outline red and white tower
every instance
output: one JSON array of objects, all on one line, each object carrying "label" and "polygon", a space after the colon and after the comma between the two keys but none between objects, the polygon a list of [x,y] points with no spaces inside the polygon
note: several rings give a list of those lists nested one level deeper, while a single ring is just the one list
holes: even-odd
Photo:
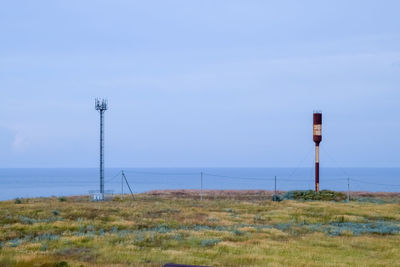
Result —
[{"label": "red and white tower", "polygon": [[319,190],[319,145],[322,140],[322,113],[320,112],[314,112],[313,117],[313,140],[315,143],[315,191],[318,192]]}]

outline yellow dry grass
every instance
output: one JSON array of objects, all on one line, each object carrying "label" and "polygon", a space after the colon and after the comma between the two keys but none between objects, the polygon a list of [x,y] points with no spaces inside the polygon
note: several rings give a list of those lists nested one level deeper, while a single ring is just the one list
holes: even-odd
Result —
[{"label": "yellow dry grass", "polygon": [[57,198],[46,198],[23,200],[21,205],[10,201],[0,202],[0,266],[161,266],[168,262],[215,266],[400,266],[398,259],[400,252],[400,204],[313,202],[285,201],[279,203],[263,200],[208,199],[201,202],[191,197],[179,198],[158,196],[138,195],[134,201],[128,199],[99,203],[88,202],[85,197],[72,197],[61,203]]}]

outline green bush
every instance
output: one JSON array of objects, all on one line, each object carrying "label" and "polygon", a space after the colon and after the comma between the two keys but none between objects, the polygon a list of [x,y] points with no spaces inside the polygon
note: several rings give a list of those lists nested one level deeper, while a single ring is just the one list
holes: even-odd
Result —
[{"label": "green bush", "polygon": [[272,198],[272,201],[278,201],[278,202],[283,200],[283,199],[282,195],[276,195],[274,194]]},{"label": "green bush", "polygon": [[65,197],[60,197],[57,199],[61,202],[66,202],[67,200],[67,198]]},{"label": "green bush", "polygon": [[22,200],[20,198],[16,198],[15,200],[15,204],[21,204],[22,202]]},{"label": "green bush", "polygon": [[60,212],[57,210],[53,210],[52,213],[55,217],[56,216],[60,215]]},{"label": "green bush", "polygon": [[312,190],[297,190],[295,191],[289,191],[280,196],[279,195],[280,199],[287,200],[304,200],[309,201],[313,200],[320,201],[343,201],[346,199],[346,195],[344,193],[327,190],[323,190],[318,192],[316,192]]}]

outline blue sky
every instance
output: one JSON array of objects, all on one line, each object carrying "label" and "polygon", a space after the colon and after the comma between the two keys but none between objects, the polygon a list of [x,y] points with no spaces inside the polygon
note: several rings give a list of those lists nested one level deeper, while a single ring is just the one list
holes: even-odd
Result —
[{"label": "blue sky", "polygon": [[108,99],[110,108],[106,113],[106,167],[275,167],[298,166],[303,158],[302,166],[311,167],[313,162],[312,113],[315,108],[323,111],[323,140],[321,144],[321,166],[400,167],[400,32],[400,1],[135,1],[71,1],[4,1],[0,9],[0,86],[2,103],[0,107],[0,167],[96,167],[98,163],[98,115],[94,108],[94,99],[101,96]]}]

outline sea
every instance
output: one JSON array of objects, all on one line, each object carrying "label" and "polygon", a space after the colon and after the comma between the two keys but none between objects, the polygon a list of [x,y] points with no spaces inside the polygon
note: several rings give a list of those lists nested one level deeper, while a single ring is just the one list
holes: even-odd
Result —
[{"label": "sea", "polygon": [[[314,189],[314,168],[105,168],[105,190],[118,194],[122,192],[129,193],[128,182],[133,193],[140,193],[152,190],[175,189],[238,189],[251,189],[274,190],[276,184],[277,190],[301,190]],[[0,200],[5,200],[21,198],[81,195],[87,195],[91,192],[99,189],[99,168],[2,168],[0,172]],[[383,192],[400,192],[400,168],[320,168],[320,189],[326,189],[342,191],[360,191]],[[127,180],[123,179],[122,172]]]}]

